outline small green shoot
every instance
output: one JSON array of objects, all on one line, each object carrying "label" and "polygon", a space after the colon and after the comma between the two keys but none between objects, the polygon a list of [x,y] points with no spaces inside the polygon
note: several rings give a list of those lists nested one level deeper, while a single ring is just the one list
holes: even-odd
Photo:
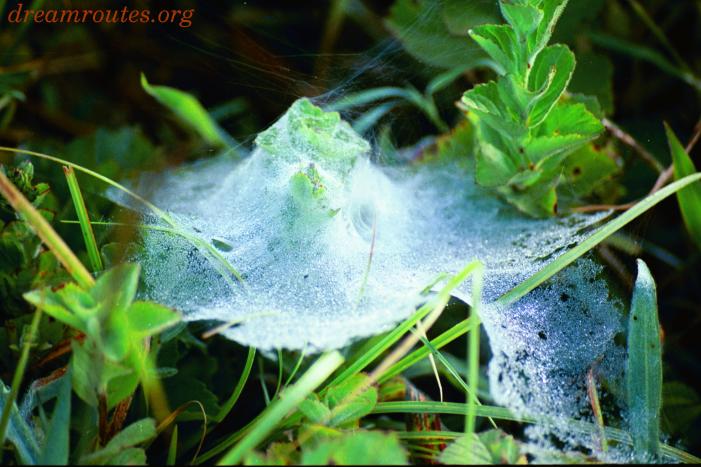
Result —
[{"label": "small green shoot", "polygon": [[662,355],[660,329],[658,318],[656,290],[655,282],[647,266],[642,260],[638,260],[638,275],[633,293],[628,326],[628,357],[626,369],[627,398],[629,414],[629,428],[633,440],[635,461],[640,462],[656,461],[660,451],[660,413],[662,398]]},{"label": "small green shoot", "polygon": [[141,79],[141,85],[145,91],[174,113],[180,121],[192,129],[209,144],[216,146],[228,146],[227,139],[223,136],[224,132],[196,98],[190,94],[171,87],[151,85],[142,72]]}]

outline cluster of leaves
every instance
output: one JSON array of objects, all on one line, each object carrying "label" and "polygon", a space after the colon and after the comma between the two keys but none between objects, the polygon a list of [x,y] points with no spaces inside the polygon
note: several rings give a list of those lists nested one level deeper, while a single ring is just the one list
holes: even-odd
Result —
[{"label": "cluster of leaves", "polygon": [[563,161],[572,153],[599,135],[603,129],[602,125],[583,103],[561,100],[575,68],[575,55],[564,45],[547,45],[557,22],[567,2],[562,0],[525,0],[521,2],[501,1],[500,8],[509,25],[483,25],[471,30],[470,35],[490,56],[499,66],[501,75],[497,81],[479,85],[464,94],[462,99],[478,132],[478,142],[476,154],[476,179],[481,185],[498,188],[500,193],[510,202],[529,215],[540,217],[557,214],[557,184],[561,175]]}]

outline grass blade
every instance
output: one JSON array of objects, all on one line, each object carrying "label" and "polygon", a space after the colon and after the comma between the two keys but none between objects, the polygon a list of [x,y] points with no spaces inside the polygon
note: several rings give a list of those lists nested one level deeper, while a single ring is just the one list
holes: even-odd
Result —
[{"label": "grass blade", "polygon": [[63,169],[75,209],[86,246],[88,256],[93,272],[97,272],[103,270],[103,265],[85,203],[74,171],[72,167],[64,166]]},{"label": "grass blade", "polygon": [[[397,402],[381,402],[376,405],[372,413],[377,414],[413,413],[422,414],[441,414],[464,415],[466,411],[466,403],[444,403],[429,401],[399,401]],[[481,405],[476,407],[476,415],[480,417],[489,417],[501,420],[534,424],[546,424],[553,422],[546,417],[538,416],[516,416],[507,409],[502,407]],[[701,459],[693,455],[674,447],[660,443],[660,453],[666,457],[665,461],[670,461],[695,464],[701,463]],[[591,435],[598,433],[598,427],[594,424],[578,420],[567,420],[568,426],[574,433],[581,433]],[[630,434],[623,430],[605,427],[607,439],[628,445],[634,444]]]},{"label": "grass blade", "polygon": [[475,431],[476,415],[476,406],[479,402],[477,398],[479,379],[480,332],[479,327],[480,319],[479,315],[482,297],[483,268],[481,267],[475,271],[472,283],[472,303],[470,309],[470,318],[476,321],[476,327],[469,333],[467,354],[468,362],[468,384],[470,389],[470,393],[467,398],[467,407],[465,423],[465,430],[467,441],[468,451],[472,451],[473,435]]},{"label": "grass blade", "polygon": [[[684,222],[691,237],[699,249],[701,249],[701,185],[694,185],[679,191],[677,194],[678,201]],[[673,162],[675,179],[679,180],[687,176],[697,173],[696,169],[690,157],[670,127],[665,122],[665,128]]]},{"label": "grass blade", "polygon": [[323,355],[305,373],[298,381],[283,392],[280,398],[271,403],[257,420],[256,424],[252,426],[243,439],[224,455],[218,463],[220,465],[228,465],[240,463],[246,454],[252,450],[272,432],[291,410],[297,407],[307,396],[326,380],[343,361],[343,358],[339,352],[335,351]]},{"label": "grass blade", "polygon": [[440,349],[466,333],[479,326],[479,322],[472,317],[462,321],[432,340],[430,341],[431,347],[425,346],[415,350],[393,365],[385,372],[379,380],[380,385],[385,382],[398,375],[431,354],[432,348],[436,350]]},{"label": "grass blade", "polygon": [[659,453],[660,417],[662,386],[662,356],[660,340],[660,330],[657,313],[656,285],[647,266],[642,260],[638,260],[638,276],[634,288],[629,319],[628,336],[628,357],[626,369],[626,377],[630,432],[633,439],[635,458],[637,462],[648,462],[656,460]]},{"label": "grass blade", "polygon": [[563,269],[617,231],[665,199],[692,184],[701,180],[701,174],[693,174],[685,177],[665,187],[643,199],[625,212],[598,229],[588,237],[525,280],[498,298],[496,302],[497,306],[507,306],[515,302]]},{"label": "grass blade", "polygon": [[238,400],[242,392],[250,374],[254,361],[256,353],[256,349],[253,347],[249,347],[246,362],[242,373],[232,394],[225,404],[221,408],[218,414],[214,418],[217,422],[221,422],[229,413]]}]

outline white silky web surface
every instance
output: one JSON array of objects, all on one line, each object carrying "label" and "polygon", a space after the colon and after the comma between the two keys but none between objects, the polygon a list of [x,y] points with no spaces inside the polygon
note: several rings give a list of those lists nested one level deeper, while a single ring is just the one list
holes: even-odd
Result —
[{"label": "white silky web surface", "polygon": [[[420,293],[442,273],[455,274],[475,258],[485,263],[484,302],[490,302],[582,240],[604,215],[538,220],[526,218],[475,184],[466,164],[449,162],[391,169],[379,167],[368,161],[369,146],[348,140],[348,126],[337,126],[343,144],[360,153],[350,166],[339,167],[339,160],[320,155],[313,145],[297,138],[297,128],[286,114],[269,131],[275,142],[267,141],[243,161],[220,158],[174,171],[148,181],[152,202],[169,212],[186,232],[210,242],[243,277],[246,285],[227,283],[210,261],[185,240],[168,233],[145,231],[145,251],[138,259],[143,265],[148,297],[181,310],[188,321],[239,322],[222,334],[240,343],[270,350],[280,348],[318,351],[345,346],[356,339],[385,331],[412,314],[425,297]],[[622,358],[612,339],[621,329],[619,305],[611,299],[599,265],[585,258],[506,310],[487,305],[482,314],[494,357],[490,366],[491,388],[496,401],[520,413],[542,413],[578,417],[587,413],[585,373],[596,362],[614,380],[620,372]],[[322,202],[306,211],[291,199],[291,178],[303,171],[319,177],[325,191]],[[457,297],[471,302],[470,281],[465,282],[454,292]]]}]

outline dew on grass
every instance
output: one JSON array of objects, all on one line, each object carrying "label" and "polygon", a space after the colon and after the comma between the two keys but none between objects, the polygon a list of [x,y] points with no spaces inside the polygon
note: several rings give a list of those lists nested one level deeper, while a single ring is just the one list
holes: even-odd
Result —
[{"label": "dew on grass", "polygon": [[[246,284],[225,281],[214,263],[184,239],[165,232],[144,232],[145,250],[138,259],[142,263],[148,298],[182,309],[187,320],[239,323],[221,332],[229,339],[267,351],[279,348],[323,350],[342,347],[359,338],[384,332],[413,312],[426,298],[421,292],[442,273],[455,274],[475,258],[485,263],[484,300],[488,304],[582,240],[606,215],[574,215],[561,219],[529,220],[475,184],[467,164],[453,161],[439,161],[404,167],[382,168],[369,161],[370,146],[334,113],[325,113],[306,100],[300,100],[277,122],[257,138],[257,148],[242,161],[221,157],[148,179],[152,201],[175,218],[182,229],[212,245],[242,276]],[[612,340],[621,329],[619,304],[611,299],[599,266],[592,259],[582,259],[507,309],[486,305],[482,313],[493,354],[490,370],[491,390],[496,401],[519,413],[536,413],[575,417],[587,412],[585,374],[594,363],[614,379],[620,376],[622,356]],[[456,289],[453,294],[469,303],[471,297],[469,280]]]}]

